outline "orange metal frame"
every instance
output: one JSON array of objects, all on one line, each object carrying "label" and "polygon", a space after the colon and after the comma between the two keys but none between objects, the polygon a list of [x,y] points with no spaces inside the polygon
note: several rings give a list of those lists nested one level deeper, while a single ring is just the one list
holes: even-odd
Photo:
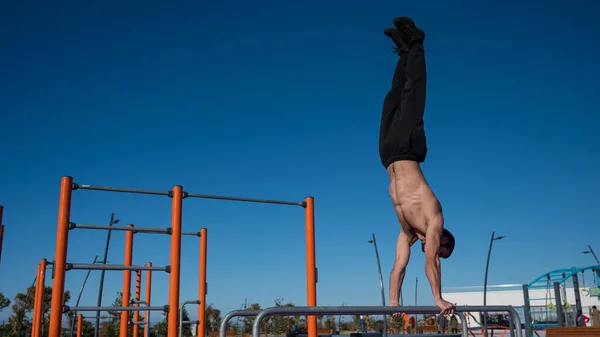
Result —
[{"label": "orange metal frame", "polygon": [[36,286],[34,295],[33,310],[34,311],[32,319],[32,337],[41,337],[41,323],[43,311],[43,301],[45,290],[45,277],[47,266],[47,260],[43,258],[38,266],[36,281]]},{"label": "orange metal frame", "polygon": [[[146,288],[145,301],[147,302],[147,306],[151,306],[151,289],[152,271],[147,269],[146,274]],[[146,324],[144,326],[144,336],[149,336],[149,323],[150,311],[146,310],[145,313],[145,320]],[[153,263],[149,262],[145,265],[151,268],[152,264]]]},{"label": "orange metal frame", "polygon": [[[49,337],[60,337],[63,305],[62,301],[64,293],[69,227],[72,193],[74,186],[72,177],[68,176],[62,178],[61,183],[54,267],[54,276],[52,290]],[[180,288],[180,276],[182,221],[182,204],[183,198],[189,195],[183,191],[182,186],[176,185],[169,194],[172,200],[172,210],[170,254],[169,295],[168,303],[169,311],[167,319],[168,330],[167,337],[178,337],[178,331]],[[302,205],[305,209],[307,302],[307,306],[317,306],[316,291],[317,276],[315,247],[314,202],[314,197],[306,197]],[[199,313],[200,322],[198,329],[203,332],[205,324],[206,270],[206,246],[207,230],[201,230],[200,245]],[[123,306],[128,306],[130,297],[131,271],[126,269],[124,276]],[[125,265],[131,265],[131,250],[133,246],[133,231],[127,231]],[[308,337],[317,337],[317,316],[307,316],[308,328]],[[121,337],[126,337],[129,312],[125,311],[121,313]],[[146,295],[146,300],[150,305],[150,286],[151,272],[148,271]],[[240,198],[228,198],[232,200],[244,200]],[[96,188],[102,190],[108,191],[111,189]],[[219,199],[214,196],[203,196]],[[152,191],[148,194],[158,194]],[[146,318],[150,313],[146,311]]]},{"label": "orange metal frame", "polygon": [[198,309],[198,319],[201,323],[197,325],[197,331],[196,336],[204,336],[206,315],[205,313],[206,307],[206,278],[207,256],[207,229],[204,228],[200,230],[200,243],[199,266],[199,289],[198,298],[199,302]]}]

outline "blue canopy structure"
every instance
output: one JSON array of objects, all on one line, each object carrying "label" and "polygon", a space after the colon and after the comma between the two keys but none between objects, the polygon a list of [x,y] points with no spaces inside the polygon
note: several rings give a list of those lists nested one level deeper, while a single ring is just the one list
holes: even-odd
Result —
[{"label": "blue canopy structure", "polygon": [[561,269],[554,270],[546,273],[538,277],[532,281],[527,285],[528,289],[546,289],[550,286],[555,282],[564,283],[574,275],[580,272],[587,270],[591,270],[595,271],[594,276],[597,285],[600,285],[600,265],[593,265],[591,266],[581,267],[577,267]]}]

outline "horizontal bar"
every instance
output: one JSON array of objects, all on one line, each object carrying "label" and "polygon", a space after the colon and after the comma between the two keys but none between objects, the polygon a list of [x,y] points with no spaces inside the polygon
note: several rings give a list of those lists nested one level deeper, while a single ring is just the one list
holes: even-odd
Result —
[{"label": "horizontal bar", "polygon": [[135,265],[129,266],[110,264],[91,264],[83,263],[79,264],[75,263],[66,263],[66,270],[115,270],[120,271],[129,270],[133,270],[135,271],[140,270],[163,271],[170,272],[171,269],[170,266],[147,266]]},{"label": "horizontal bar", "polygon": [[137,322],[132,322],[132,324],[137,325],[145,325],[148,323],[144,321],[139,321]]},{"label": "horizontal bar", "polygon": [[69,226],[70,230],[78,228],[81,229],[112,230],[125,231],[130,231],[140,233],[167,234],[172,234],[172,228],[151,228],[137,227],[115,226],[96,225],[82,224],[77,224],[70,221]]},{"label": "horizontal bar", "polygon": [[[304,315],[318,316],[325,315],[357,315],[361,314],[382,315],[402,312],[408,314],[414,314],[418,313],[425,314],[440,314],[440,308],[433,306],[300,306],[296,307],[273,307],[262,310],[256,317],[253,322],[252,337],[260,337],[260,329],[262,322],[267,316],[282,315],[291,315],[295,316]],[[513,307],[509,306],[455,306],[454,312],[508,312],[516,322],[515,326],[520,328],[521,324],[519,316]],[[517,337],[521,336],[519,329],[517,329]]]},{"label": "horizontal bar", "polygon": [[263,199],[249,198],[235,197],[223,196],[200,194],[195,194],[189,193],[185,195],[186,197],[208,199],[213,199],[235,201],[250,202],[259,203],[276,204],[298,206],[305,207],[305,202],[298,202],[275,200]]},{"label": "horizontal bar", "polygon": [[90,306],[72,307],[64,305],[63,308],[63,313],[66,313],[70,311],[76,312],[85,311],[109,311],[107,312],[114,311],[161,311],[168,312],[169,310],[169,305],[161,306],[139,307],[100,307]]},{"label": "horizontal bar", "polygon": [[114,192],[133,193],[138,194],[159,195],[170,196],[172,192],[168,191],[142,190],[143,189],[120,188],[116,188],[97,186],[88,185],[73,183],[72,189],[75,190],[81,189],[86,190],[90,190],[103,191]]},{"label": "horizontal bar", "polygon": [[93,318],[104,319],[114,318],[111,316],[82,316],[83,319],[89,319]]},{"label": "horizontal bar", "polygon": [[194,320],[196,321],[182,321],[182,324],[198,324],[201,322],[198,320]]},{"label": "horizontal bar", "polygon": [[200,237],[201,235],[201,233],[199,232],[182,232],[181,235],[186,236],[196,236]]}]

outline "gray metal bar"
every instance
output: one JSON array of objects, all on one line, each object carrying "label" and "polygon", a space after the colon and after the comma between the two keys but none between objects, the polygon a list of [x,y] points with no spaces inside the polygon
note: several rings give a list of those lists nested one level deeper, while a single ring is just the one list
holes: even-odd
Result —
[{"label": "gray metal bar", "polygon": [[186,197],[208,199],[226,200],[233,201],[261,203],[273,204],[288,205],[305,207],[305,203],[303,202],[284,201],[278,200],[261,199],[236,197],[224,196],[211,195],[203,194],[195,194],[190,193],[184,194]]},{"label": "gray metal bar", "polygon": [[103,307],[89,306],[77,307],[63,306],[63,313],[66,313],[70,311],[108,311],[106,312],[115,311],[161,311],[168,312],[168,305],[164,306],[160,306],[140,307]]},{"label": "gray metal bar", "polygon": [[82,318],[87,319],[92,319],[90,318],[99,319],[109,319],[113,317],[110,316],[82,316]]},{"label": "gray metal bar", "polygon": [[220,329],[220,336],[218,337],[226,337],[226,329],[229,321],[234,317],[247,317],[259,315],[258,314],[262,311],[258,310],[235,310],[237,311],[232,311],[225,315],[221,322]]},{"label": "gray metal bar", "polygon": [[[91,270],[88,270],[88,271],[80,289],[77,300],[75,305],[77,306],[79,305],[82,294],[88,279],[91,272]],[[73,337],[74,331],[75,320],[73,316],[71,319],[70,333],[70,337]],[[98,256],[99,255],[96,255],[92,263],[93,264],[95,264],[97,260]]]},{"label": "gray metal bar", "polygon": [[170,266],[153,266],[151,267],[138,265],[128,266],[112,264],[93,264],[79,263],[81,264],[73,263],[67,263],[66,270],[115,270],[119,271],[130,270],[142,270],[163,271],[170,272]]},{"label": "gray metal bar", "polygon": [[524,308],[525,330],[525,337],[532,337],[533,333],[532,325],[531,310],[530,302],[529,291],[527,284],[523,284],[522,289],[523,287],[524,303]]},{"label": "gray metal bar", "polygon": [[[463,335],[461,334],[440,334],[434,335],[432,334],[431,336],[450,337],[463,337]],[[427,336],[427,334],[421,334],[423,333],[418,334],[414,333],[407,333],[409,334],[400,335],[398,336],[407,337],[423,337],[423,335]]]},{"label": "gray metal bar", "polygon": [[144,227],[108,226],[101,225],[81,224],[77,224],[73,222],[70,222],[69,227],[70,230],[75,229],[83,229],[106,230],[110,230],[129,231],[141,233],[160,234],[171,234],[172,230],[171,228],[150,228]]},{"label": "gray metal bar", "polygon": [[558,326],[560,327],[564,327],[565,325],[565,320],[561,296],[560,286],[559,282],[554,282],[553,287],[554,285],[555,298],[556,306],[556,310],[558,322]]},{"label": "gray metal bar", "polygon": [[179,323],[178,336],[181,337],[182,337],[183,331],[183,312],[184,307],[188,304],[200,304],[200,301],[198,300],[187,300],[189,301],[185,301],[180,304],[179,313]]},{"label": "gray metal bar", "polygon": [[[97,305],[99,308],[102,304],[102,297],[104,284],[105,274],[104,269],[101,273],[98,292],[97,301]],[[108,253],[111,236],[112,231],[108,229],[106,240],[103,259],[101,263],[106,264],[107,262]],[[99,337],[99,329],[100,323],[99,318],[96,318],[94,328],[94,337]],[[111,215],[109,223],[109,228],[120,220],[115,221],[114,216],[114,211]],[[100,316],[100,312],[96,311],[96,317]]]},{"label": "gray metal bar", "polygon": [[196,236],[200,237],[201,235],[201,233],[199,232],[182,232],[181,235],[184,236]]},{"label": "gray metal bar", "polygon": [[509,321],[509,327],[510,337],[515,336],[515,328],[514,321],[515,320],[511,319]]},{"label": "gray metal bar", "polygon": [[[467,337],[469,336],[468,331],[467,321],[465,316],[463,312],[456,312],[455,314],[461,319],[462,333],[463,336]],[[513,337],[515,336],[510,336]]]},{"label": "gray metal bar", "polygon": [[115,188],[98,186],[88,185],[73,183],[72,189],[75,190],[81,189],[86,190],[107,191],[112,192],[118,192],[129,193],[140,194],[159,195],[163,195],[168,196],[172,193],[169,191],[165,191],[145,190],[141,189],[121,188]]},{"label": "gray metal bar", "polygon": [[[308,307],[272,307],[261,311],[256,317],[253,323],[253,337],[260,337],[260,325],[266,316],[281,315],[292,315],[296,316],[300,315],[315,316],[337,314],[351,315],[362,314],[369,314],[380,315],[401,312],[409,314],[416,313],[439,314],[440,308],[433,306],[403,306],[405,307],[397,306],[335,306],[316,306]],[[514,321],[516,326],[521,326],[520,318],[512,306],[456,306],[454,312],[508,312],[511,317]],[[517,337],[522,337],[522,331],[517,329]]]},{"label": "gray metal bar", "polygon": [[575,293],[576,315],[576,320],[577,326],[584,326],[584,320],[582,311],[582,307],[580,295],[578,278],[577,273],[576,273],[571,276],[572,277],[573,287]]},{"label": "gray metal bar", "polygon": [[192,321],[182,321],[182,324],[199,324],[200,322],[199,320],[196,320]]},{"label": "gray metal bar", "polygon": [[133,325],[145,325],[148,323],[144,321],[138,321],[136,322],[132,322]]}]

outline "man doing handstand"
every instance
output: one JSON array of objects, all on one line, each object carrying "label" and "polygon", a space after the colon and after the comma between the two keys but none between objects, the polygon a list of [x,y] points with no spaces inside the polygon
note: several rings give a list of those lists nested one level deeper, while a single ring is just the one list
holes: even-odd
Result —
[{"label": "man doing handstand", "polygon": [[400,58],[397,63],[393,77],[392,86],[384,101],[380,128],[379,149],[381,161],[390,177],[389,191],[401,228],[396,244],[395,262],[390,277],[390,306],[397,306],[406,270],[410,256],[410,248],[417,240],[421,240],[422,250],[425,254],[425,269],[436,304],[441,310],[441,314],[450,314],[454,312],[454,305],[443,299],[441,292],[441,269],[440,258],[447,258],[452,254],[454,247],[454,236],[444,228],[444,220],[440,203],[429,186],[420,168],[420,163],[425,161],[427,150],[423,119],[426,97],[426,69],[423,42],[426,34],[415,25],[414,21],[407,17],[398,17],[393,21],[395,28],[387,28],[383,31],[395,44]]}]

